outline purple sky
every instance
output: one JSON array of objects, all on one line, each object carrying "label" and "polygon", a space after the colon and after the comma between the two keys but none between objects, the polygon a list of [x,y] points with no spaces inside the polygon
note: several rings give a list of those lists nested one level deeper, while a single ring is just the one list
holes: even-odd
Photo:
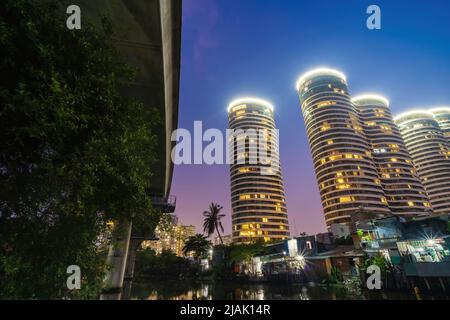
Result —
[{"label": "purple sky", "polygon": [[[436,0],[431,7],[428,1],[377,1],[382,13],[382,30],[371,31],[366,28],[366,8],[373,2],[362,0],[332,1],[266,0],[184,0],[183,14],[182,63],[179,127],[192,130],[194,120],[202,120],[204,128],[227,129],[227,104],[236,97],[251,95],[270,100],[275,106],[275,122],[280,131],[280,149],[291,235],[304,231],[312,234],[326,230],[308,144],[295,88],[296,78],[305,71],[320,66],[334,67],[347,75],[350,93],[377,92],[389,97],[393,114],[412,108],[450,104],[450,2]],[[176,213],[184,224],[194,224],[201,233],[202,214],[212,200],[223,205],[225,234],[229,234],[231,230],[230,188],[229,168],[225,165],[176,165],[171,194],[178,196]]]}]

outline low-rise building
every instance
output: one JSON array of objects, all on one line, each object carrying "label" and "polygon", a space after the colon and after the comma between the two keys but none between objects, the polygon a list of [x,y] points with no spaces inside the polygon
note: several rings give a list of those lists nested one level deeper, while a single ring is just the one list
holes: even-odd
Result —
[{"label": "low-rise building", "polygon": [[238,267],[239,272],[245,269],[246,274],[253,278],[270,280],[274,278],[286,277],[292,281],[304,278],[302,271],[305,266],[306,260],[307,258],[316,254],[317,252],[317,245],[315,241],[315,236],[301,236],[266,245],[266,247],[268,254],[254,257],[249,261],[245,261],[242,263],[245,267]]},{"label": "low-rise building", "polygon": [[351,229],[349,224],[347,223],[335,223],[330,225],[330,231],[333,236],[335,239],[348,237],[349,236],[351,235]]},{"label": "low-rise building", "polygon": [[[221,235],[222,241],[223,241],[223,245],[228,245],[232,244],[232,235]],[[220,245],[222,244],[221,240],[219,236],[218,236],[216,237],[215,237],[213,242],[215,246],[216,245]]]},{"label": "low-rise building", "polygon": [[395,216],[379,219],[363,221],[357,224],[357,232],[360,239],[360,246],[368,255],[381,255],[393,266],[402,272],[409,282],[414,286],[422,284],[428,289],[432,287],[434,283],[446,290],[450,290],[450,231],[449,218],[447,214],[443,214],[415,218],[408,221]]},{"label": "low-rise building", "polygon": [[332,277],[334,274],[341,279],[335,279],[341,281],[350,278],[359,276],[359,268],[362,263],[364,252],[360,249],[355,249],[353,245],[341,245],[329,250],[320,252],[313,256],[308,258],[310,268],[306,270],[308,271],[308,278],[313,281]]},{"label": "low-rise building", "polygon": [[167,250],[172,252],[179,256],[183,256],[183,249],[185,242],[190,236],[194,236],[196,232],[195,226],[191,225],[183,225],[174,214],[161,220],[156,229],[155,230],[155,239],[146,241],[141,245],[145,248],[151,248],[158,254],[162,253],[162,251]]}]

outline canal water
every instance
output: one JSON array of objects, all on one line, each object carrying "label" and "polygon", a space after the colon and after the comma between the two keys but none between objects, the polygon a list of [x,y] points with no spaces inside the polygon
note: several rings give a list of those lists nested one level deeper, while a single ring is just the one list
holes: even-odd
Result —
[{"label": "canal water", "polygon": [[152,281],[148,283],[134,283],[132,290],[131,299],[168,300],[282,300],[419,300],[450,299],[450,295],[441,293],[417,295],[411,292],[384,292],[376,290],[374,291],[359,291],[353,292],[341,287],[331,287],[312,285],[290,284],[254,284],[230,282],[226,283],[198,282],[194,283],[179,281]]}]

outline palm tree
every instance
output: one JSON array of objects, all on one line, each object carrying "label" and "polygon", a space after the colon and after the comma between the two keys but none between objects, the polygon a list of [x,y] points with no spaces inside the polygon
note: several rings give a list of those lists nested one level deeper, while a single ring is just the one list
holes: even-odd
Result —
[{"label": "palm tree", "polygon": [[206,256],[207,252],[211,245],[209,240],[207,240],[206,236],[205,236],[201,234],[197,234],[189,237],[186,241],[183,248],[183,254],[186,255],[191,252],[193,252],[194,258],[198,260],[202,257]]},{"label": "palm tree", "polygon": [[204,228],[204,232],[207,233],[208,237],[214,233],[216,230],[218,234],[222,245],[223,245],[223,240],[219,231],[219,227],[222,232],[224,232],[224,229],[220,220],[226,215],[224,214],[220,214],[220,211],[224,208],[218,204],[214,203],[211,203],[209,207],[209,211],[204,211],[203,214],[205,218],[204,217],[204,222],[203,226]]}]

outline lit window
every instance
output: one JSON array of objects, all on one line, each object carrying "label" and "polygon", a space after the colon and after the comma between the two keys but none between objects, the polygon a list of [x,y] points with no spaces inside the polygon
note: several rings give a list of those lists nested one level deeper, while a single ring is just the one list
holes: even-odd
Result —
[{"label": "lit window", "polygon": [[334,161],[342,158],[342,155],[333,155],[335,156],[331,156],[329,157],[330,161]]},{"label": "lit window", "polygon": [[352,201],[352,197],[341,197],[340,199],[339,197],[340,203],[345,203],[350,202]]},{"label": "lit window", "polygon": [[322,125],[321,130],[321,131],[325,131],[330,129],[331,128],[329,124],[326,122]]},{"label": "lit window", "polygon": [[389,144],[390,149],[391,147],[391,152],[398,152],[400,149],[398,145],[396,144]]},{"label": "lit window", "polygon": [[232,108],[232,112],[233,112],[247,108],[246,107],[246,106],[244,103],[243,105],[239,105]]},{"label": "lit window", "polygon": [[322,107],[335,104],[337,103],[334,101],[325,101],[323,102],[322,102],[317,105],[319,108]]},{"label": "lit window", "polygon": [[414,202],[410,201],[408,201],[408,206],[413,207],[414,206]]}]

